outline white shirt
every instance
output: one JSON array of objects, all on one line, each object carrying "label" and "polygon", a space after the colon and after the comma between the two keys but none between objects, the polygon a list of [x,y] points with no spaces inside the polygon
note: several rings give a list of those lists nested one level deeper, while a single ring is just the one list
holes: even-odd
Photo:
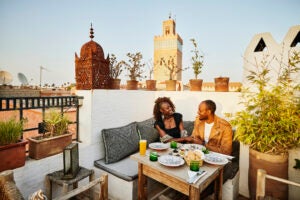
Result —
[{"label": "white shirt", "polygon": [[206,144],[209,140],[209,138],[211,130],[214,124],[215,123],[210,123],[210,124],[205,122],[204,138]]}]

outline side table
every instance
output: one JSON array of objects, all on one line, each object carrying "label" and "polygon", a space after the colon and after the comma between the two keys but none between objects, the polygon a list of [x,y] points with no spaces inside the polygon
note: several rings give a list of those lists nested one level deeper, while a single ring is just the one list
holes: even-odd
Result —
[{"label": "side table", "polygon": [[78,182],[83,179],[89,177],[89,181],[90,183],[93,179],[94,181],[94,170],[87,169],[83,167],[80,167],[80,169],[78,173],[75,178],[69,179],[62,179],[63,175],[63,170],[56,171],[46,175],[46,194],[49,199],[52,199],[52,184],[55,183],[59,185],[62,185],[62,194],[66,194],[68,191],[68,186],[72,184],[74,189],[78,187]]}]

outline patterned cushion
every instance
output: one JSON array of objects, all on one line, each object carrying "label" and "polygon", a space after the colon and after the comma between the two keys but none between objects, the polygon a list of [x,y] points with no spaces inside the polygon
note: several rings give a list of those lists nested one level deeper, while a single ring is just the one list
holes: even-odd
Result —
[{"label": "patterned cushion", "polygon": [[107,164],[116,162],[127,156],[128,156],[137,151],[138,151],[139,145],[139,138],[137,132],[137,127],[136,122],[134,122],[122,127],[108,129],[104,129],[102,130],[102,134],[105,150],[105,163]]},{"label": "patterned cushion", "polygon": [[194,121],[183,121],[184,129],[187,130],[189,137],[192,133],[194,128]]},{"label": "patterned cushion", "polygon": [[150,143],[159,141],[159,136],[158,132],[154,127],[154,122],[155,122],[154,118],[151,118],[141,122],[137,122],[137,128],[140,132],[141,136],[142,139],[146,139],[147,141],[147,145],[151,144]]}]

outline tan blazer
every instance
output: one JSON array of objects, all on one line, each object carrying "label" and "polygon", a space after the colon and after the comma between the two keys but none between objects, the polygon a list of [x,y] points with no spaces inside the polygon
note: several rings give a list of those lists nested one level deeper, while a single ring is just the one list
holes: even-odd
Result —
[{"label": "tan blazer", "polygon": [[[229,155],[231,155],[232,151],[232,128],[230,124],[225,120],[215,115],[214,120],[214,124],[211,130],[208,143],[206,145],[207,148],[212,151],[221,153]],[[200,121],[198,117],[196,117],[196,118],[192,135],[203,141],[204,141],[204,137],[205,123],[204,121]]]}]

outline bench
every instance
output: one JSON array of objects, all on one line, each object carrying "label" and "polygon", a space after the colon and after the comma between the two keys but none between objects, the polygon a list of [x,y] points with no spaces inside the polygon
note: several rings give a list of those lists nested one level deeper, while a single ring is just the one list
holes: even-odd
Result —
[{"label": "bench", "polygon": [[[138,144],[139,139],[138,130],[141,134],[141,138],[147,140],[147,144],[159,141],[159,135],[153,125],[155,120],[151,118],[141,122],[133,122],[125,126],[102,130],[102,137],[105,149],[105,157],[101,159],[94,161],[94,169],[96,174],[108,173],[108,190],[109,198],[114,199],[129,199],[127,200],[137,199],[138,163],[129,158],[130,155],[137,152],[139,147]],[[235,159],[225,167],[230,169],[225,171],[229,172],[224,175],[224,180],[228,179],[223,186],[223,190],[227,193],[222,195],[227,198],[222,199],[234,199],[238,194],[238,186],[239,184],[238,180],[239,176],[238,170],[239,162],[239,142],[234,142],[233,147],[233,155]],[[193,130],[194,123],[190,121],[184,121],[184,126],[188,133],[191,134]]]}]

